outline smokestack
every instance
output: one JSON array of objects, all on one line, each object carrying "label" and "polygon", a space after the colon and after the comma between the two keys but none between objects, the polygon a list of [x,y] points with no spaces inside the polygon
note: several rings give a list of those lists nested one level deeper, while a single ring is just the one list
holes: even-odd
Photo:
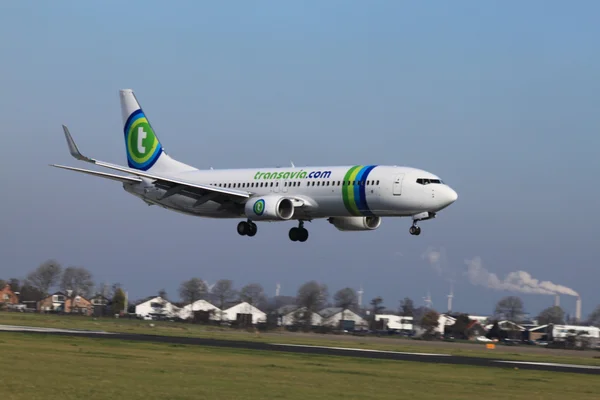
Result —
[{"label": "smokestack", "polygon": [[555,307],[559,307],[560,305],[560,297],[557,293],[555,296],[555,301],[554,305]]},{"label": "smokestack", "polygon": [[580,322],[581,318],[581,297],[578,297],[576,303],[576,314],[575,319],[576,317],[577,322]]}]

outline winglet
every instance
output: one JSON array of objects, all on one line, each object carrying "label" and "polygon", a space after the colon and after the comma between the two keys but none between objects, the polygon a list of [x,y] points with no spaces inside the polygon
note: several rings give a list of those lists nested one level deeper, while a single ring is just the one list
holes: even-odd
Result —
[{"label": "winglet", "polygon": [[64,125],[62,125],[65,136],[70,153],[75,159],[81,160],[89,162],[94,162],[95,160],[89,158],[81,154],[67,127]]}]

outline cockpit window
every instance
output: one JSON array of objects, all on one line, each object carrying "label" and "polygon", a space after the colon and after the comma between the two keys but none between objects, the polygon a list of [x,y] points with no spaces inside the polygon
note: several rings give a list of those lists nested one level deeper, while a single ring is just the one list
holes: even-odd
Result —
[{"label": "cockpit window", "polygon": [[419,184],[425,185],[430,184],[443,184],[443,181],[439,179],[421,178],[419,178],[415,181]]}]

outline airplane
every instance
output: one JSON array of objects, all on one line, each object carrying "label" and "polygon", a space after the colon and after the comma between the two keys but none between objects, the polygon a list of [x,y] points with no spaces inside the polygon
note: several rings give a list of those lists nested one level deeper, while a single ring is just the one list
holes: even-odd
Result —
[{"label": "airplane", "polygon": [[87,157],[80,152],[67,127],[62,125],[70,154],[76,159],[126,174],[121,175],[55,164],[51,166],[121,182],[124,190],[149,205],[157,205],[163,208],[188,215],[207,218],[242,219],[237,225],[238,235],[253,237],[257,232],[257,222],[295,221],[298,225],[289,229],[289,239],[295,242],[305,242],[308,238],[308,232],[303,223],[324,218],[340,231],[371,231],[379,228],[384,217],[410,217],[413,221],[408,233],[417,236],[422,232],[418,222],[432,219],[457,200],[457,193],[437,176],[421,169],[391,165],[361,165],[305,167],[275,168],[217,169],[201,170],[170,157],[164,149],[134,93],[130,88],[119,91],[128,168]]}]

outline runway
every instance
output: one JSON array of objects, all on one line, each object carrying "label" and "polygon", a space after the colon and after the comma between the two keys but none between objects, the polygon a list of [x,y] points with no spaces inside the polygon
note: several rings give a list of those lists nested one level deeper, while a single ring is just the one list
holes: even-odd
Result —
[{"label": "runway", "polygon": [[579,373],[600,375],[600,366],[595,366],[568,364],[506,360],[478,357],[468,357],[437,353],[415,353],[351,348],[277,343],[225,340],[202,338],[120,333],[112,333],[100,331],[67,330],[62,329],[0,325],[0,332],[18,332],[45,335],[74,336],[80,336],[88,338],[98,338],[128,341],[139,341],[174,344],[182,344],[213,347],[246,349],[251,350],[288,352],[292,353],[364,358],[388,360],[474,366],[487,367],[545,371]]}]

